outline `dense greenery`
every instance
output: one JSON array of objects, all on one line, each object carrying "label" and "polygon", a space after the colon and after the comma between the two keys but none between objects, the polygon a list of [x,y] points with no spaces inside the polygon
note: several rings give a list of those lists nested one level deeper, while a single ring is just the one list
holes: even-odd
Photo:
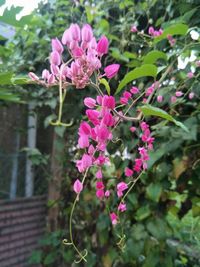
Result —
[{"label": "dense greenery", "polygon": [[[157,106],[166,110],[172,117],[183,123],[189,130],[188,132],[174,124],[162,119],[164,115],[151,109],[147,109],[147,115],[157,115],[149,117],[155,139],[155,148],[151,155],[148,172],[140,179],[128,197],[128,210],[122,217],[125,237],[122,243],[118,243],[121,229],[112,228],[103,202],[101,203],[94,198],[93,183],[88,179],[87,188],[81,197],[84,201],[80,202],[75,212],[74,227],[75,238],[80,248],[87,248],[89,252],[86,264],[80,266],[105,266],[166,267],[181,266],[196,267],[200,266],[200,168],[199,161],[200,153],[198,141],[200,137],[199,128],[200,119],[199,90],[199,71],[194,62],[188,62],[183,70],[178,67],[178,57],[184,61],[194,53],[199,61],[199,38],[193,41],[189,32],[193,30],[200,31],[200,22],[198,1],[163,1],[159,0],[149,1],[119,1],[76,1],[60,0],[53,3],[41,4],[38,11],[29,19],[25,28],[21,27],[17,32],[15,38],[7,44],[4,68],[15,75],[24,77],[30,70],[39,74],[47,65],[47,59],[50,49],[50,41],[52,37],[59,37],[71,22],[83,23],[88,22],[94,27],[96,36],[104,34],[110,39],[110,54],[104,59],[105,64],[118,62],[122,65],[118,77],[121,82],[120,86],[115,78],[110,83],[111,95],[122,90],[133,81],[141,90],[148,87],[153,81],[144,66],[151,63],[157,67],[157,81],[161,78],[170,65],[167,77],[159,90],[165,100]],[[68,237],[68,227],[70,204],[75,196],[71,189],[72,180],[78,175],[73,159],[79,157],[73,149],[77,141],[75,133],[81,119],[80,114],[84,114],[83,99],[88,93],[96,95],[90,87],[82,90],[71,89],[66,100],[63,119],[68,122],[73,118],[73,124],[70,128],[56,127],[55,131],[60,136],[58,148],[65,151],[59,163],[63,166],[63,178],[60,198],[56,203],[59,207],[58,229],[52,233],[48,233],[42,241],[43,250],[34,252],[30,262],[35,263],[41,262],[45,266],[74,266],[73,262],[76,257],[72,248],[62,245],[62,239]],[[44,113],[49,115],[44,121],[47,128],[50,119],[55,118],[57,101],[57,91],[53,89],[49,90],[33,85],[17,85],[15,89],[24,101],[35,101],[39,117],[44,120]],[[120,141],[110,145],[109,150],[113,155],[111,167],[106,170],[106,178],[120,178],[128,161],[122,161],[125,146],[131,148],[131,157],[133,158],[136,144],[129,130],[131,124],[130,121],[117,129],[124,141],[123,146]],[[174,35],[177,40],[175,46],[171,47],[165,36],[157,41],[146,36],[151,25],[157,28],[161,28]],[[190,101],[187,97],[181,98],[169,108],[167,104],[171,95],[178,88],[188,95],[191,90],[196,96]],[[191,79],[187,78],[187,74],[192,66],[195,71],[195,77]],[[136,34],[130,31],[132,25],[136,25],[140,33]],[[11,83],[23,83],[23,79],[11,80],[9,75]]]}]

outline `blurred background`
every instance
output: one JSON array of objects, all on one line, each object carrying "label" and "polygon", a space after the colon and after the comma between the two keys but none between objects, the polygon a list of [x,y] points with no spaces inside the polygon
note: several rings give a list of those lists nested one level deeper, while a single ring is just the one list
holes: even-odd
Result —
[{"label": "blurred background", "polygon": [[[83,100],[88,95],[95,96],[95,92],[90,87],[83,90],[70,89],[64,107],[63,120],[68,123],[73,118],[73,125],[68,128],[50,125],[50,121],[56,118],[58,98],[57,88],[46,89],[39,85],[27,84],[28,72],[35,72],[39,77],[44,68],[49,68],[48,56],[51,50],[51,39],[57,37],[61,39],[63,32],[72,23],[84,24],[89,23],[94,29],[95,37],[106,35],[110,42],[109,54],[103,58],[103,66],[113,63],[119,63],[121,67],[118,77],[120,81],[126,73],[142,64],[142,59],[152,48],[165,52],[167,60],[158,59],[155,63],[161,72],[167,65],[176,60],[172,70],[162,85],[161,92],[166,100],[178,87],[185,92],[193,91],[195,96],[191,101],[186,98],[179,99],[175,105],[167,106],[166,101],[160,105],[186,125],[190,133],[184,132],[181,128],[154,118],[149,119],[155,139],[155,148],[151,155],[148,171],[128,196],[128,210],[122,219],[126,236],[123,251],[116,245],[118,241],[117,230],[112,228],[103,204],[94,198],[94,185],[90,179],[75,213],[74,222],[74,237],[79,247],[89,249],[88,262],[79,265],[90,267],[183,267],[200,267],[200,138],[199,69],[194,62],[199,60],[200,42],[200,19],[199,15],[200,5],[199,0],[123,0],[92,0],[88,1],[56,0],[43,1],[35,0],[0,0],[0,218],[0,267],[14,267],[35,266],[62,267],[75,266],[76,255],[71,247],[62,245],[62,240],[69,237],[68,227],[69,215],[74,196],[71,185],[75,178],[80,178],[73,161],[79,157],[76,147],[77,139],[77,129],[84,111]],[[125,140],[123,145],[118,143],[110,145],[109,152],[113,154],[111,167],[106,170],[106,177],[122,177],[124,168],[130,160],[123,155],[127,147],[133,147],[132,154],[136,145],[129,130],[131,124],[127,123],[117,129],[118,133]],[[173,48],[166,39],[155,45],[152,40],[130,31],[133,25],[146,35],[150,26],[163,29],[180,23],[188,25],[187,35],[178,37]],[[153,81],[148,78],[140,78],[135,85],[148,87]],[[115,93],[118,83],[117,79],[111,79],[111,94]],[[187,79],[188,71],[195,74],[194,79]],[[181,55],[176,59],[176,53],[184,49]]]}]

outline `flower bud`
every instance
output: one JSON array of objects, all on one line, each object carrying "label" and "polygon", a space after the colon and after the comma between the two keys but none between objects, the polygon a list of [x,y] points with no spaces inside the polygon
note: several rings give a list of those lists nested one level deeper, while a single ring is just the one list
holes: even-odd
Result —
[{"label": "flower bud", "polygon": [[42,77],[44,80],[48,80],[50,74],[48,70],[46,69],[45,68],[42,72]]},{"label": "flower bud", "polygon": [[99,55],[107,54],[108,52],[108,48],[109,44],[108,39],[104,36],[102,36],[98,42],[97,47],[97,49],[96,49]]},{"label": "flower bud", "polygon": [[58,75],[59,73],[59,67],[53,64],[51,64],[50,69],[51,69],[51,73],[54,75]]},{"label": "flower bud", "polygon": [[80,39],[80,28],[78,24],[71,24],[70,29],[71,39],[75,41],[78,41],[79,43]]},{"label": "flower bud", "polygon": [[82,181],[81,183],[79,179],[78,179],[74,182],[73,189],[74,190],[76,194],[81,194],[79,193],[83,190],[83,186]]},{"label": "flower bud", "polygon": [[89,24],[85,24],[82,29],[81,32],[82,40],[83,42],[87,42],[87,43],[91,41],[93,37],[93,32],[91,26]]},{"label": "flower bud", "polygon": [[175,95],[177,96],[175,97],[181,97],[183,94],[184,93],[180,91],[176,91]]},{"label": "flower bud", "polygon": [[136,33],[138,31],[136,26],[134,24],[131,28],[131,32]]},{"label": "flower bud", "polygon": [[188,72],[187,75],[188,78],[190,79],[194,77],[194,74],[192,72]]},{"label": "flower bud", "polygon": [[149,35],[154,35],[154,31],[155,32],[153,27],[151,27],[153,26],[149,27],[148,31]]},{"label": "flower bud", "polygon": [[119,64],[113,64],[109,65],[106,67],[104,69],[106,77],[110,79],[112,78],[118,73],[120,66]]},{"label": "flower bud", "polygon": [[69,46],[70,42],[71,42],[71,38],[70,29],[66,29],[64,33],[63,32],[62,41],[63,45],[65,45]]},{"label": "flower bud", "polygon": [[61,61],[61,59],[60,55],[57,51],[53,51],[50,55],[50,63],[56,65],[60,65]]},{"label": "flower bud", "polygon": [[96,100],[90,97],[86,97],[84,100],[84,105],[90,108],[94,108],[96,105]]},{"label": "flower bud", "polygon": [[195,94],[193,93],[195,92],[190,92],[188,97],[190,98],[188,99],[193,99]]},{"label": "flower bud", "polygon": [[159,95],[157,97],[157,102],[160,103],[163,101],[163,96]]},{"label": "flower bud", "polygon": [[50,74],[48,78],[48,84],[52,84],[55,83],[55,76],[52,74]]},{"label": "flower bud", "polygon": [[31,72],[29,72],[28,75],[33,81],[38,81],[39,79],[39,78],[35,73]]},{"label": "flower bud", "polygon": [[52,50],[55,51],[56,51],[60,54],[62,54],[63,50],[64,50],[62,45],[60,41],[59,42],[58,38],[54,38],[56,39],[52,39]]}]

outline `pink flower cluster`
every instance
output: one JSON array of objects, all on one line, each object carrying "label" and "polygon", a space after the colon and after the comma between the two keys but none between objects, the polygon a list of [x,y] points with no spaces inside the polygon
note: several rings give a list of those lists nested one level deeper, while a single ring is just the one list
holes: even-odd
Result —
[{"label": "pink flower cluster", "polygon": [[86,149],[86,151],[83,155],[81,159],[76,162],[77,167],[79,172],[84,172],[88,168],[92,166],[96,166],[98,170],[97,169],[96,176],[97,179],[96,184],[96,196],[100,199],[109,196],[109,192],[104,190],[105,188],[103,183],[102,166],[109,163],[109,158],[105,156],[106,147],[108,142],[112,139],[112,133],[111,128],[117,123],[117,119],[112,113],[112,111],[115,107],[115,98],[112,96],[105,95],[103,96],[99,96],[95,99],[88,97],[84,99],[84,103],[87,108],[86,113],[89,123],[85,121],[81,122],[79,129],[79,135],[78,144],[81,149]]},{"label": "pink flower cluster", "polygon": [[123,95],[120,99],[120,103],[124,105],[127,105],[129,101],[135,94],[139,93],[139,89],[137,87],[133,86],[130,90],[130,92],[128,91],[124,91]]},{"label": "pink flower cluster", "polygon": [[[140,127],[142,131],[141,138],[142,143],[143,141],[143,146],[142,146],[138,148],[139,156],[139,157],[134,160],[134,164],[132,168],[125,167],[125,176],[127,177],[131,177],[135,173],[139,173],[147,169],[147,162],[149,159],[148,151],[153,149],[153,145],[154,139],[151,135],[150,131],[149,126],[146,122],[141,122]],[[121,182],[117,184],[117,194],[118,198],[119,198],[123,197],[124,193],[124,191],[128,189],[128,184],[125,182]],[[110,218],[113,225],[116,225],[118,221],[118,217],[115,212],[110,213]],[[126,204],[123,200],[118,206],[118,211],[123,212],[126,210]],[[135,127],[131,127],[131,132],[135,132]]]},{"label": "pink flower cluster", "polygon": [[[49,58],[50,64],[50,70],[44,69],[42,73],[42,80],[40,80],[38,76],[32,72],[29,73],[29,77],[34,81],[38,83],[49,87],[58,84],[60,80],[67,85],[71,84],[80,89],[84,88],[90,81],[90,78],[95,71],[101,69],[101,60],[102,56],[108,53],[109,40],[103,35],[97,43],[96,39],[93,34],[93,31],[90,25],[86,24],[81,29],[78,24],[73,24],[67,29],[66,29],[62,37],[62,43],[58,38],[52,39],[52,51]],[[115,76],[119,70],[120,64],[113,64],[108,66],[104,69],[105,73],[100,76],[107,76],[107,78],[111,78]],[[64,51],[65,46],[72,58],[70,62],[64,63],[63,60],[62,55]],[[71,63],[70,66],[67,64]]]},{"label": "pink flower cluster", "polygon": [[157,37],[161,35],[162,35],[163,31],[162,29],[157,30],[159,31],[155,30],[151,25],[148,30],[149,35],[151,35],[153,37]]}]

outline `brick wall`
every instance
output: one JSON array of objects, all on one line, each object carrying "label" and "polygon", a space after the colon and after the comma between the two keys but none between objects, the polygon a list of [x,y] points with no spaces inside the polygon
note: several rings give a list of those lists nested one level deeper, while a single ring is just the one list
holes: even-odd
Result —
[{"label": "brick wall", "polygon": [[27,260],[33,250],[38,248],[38,241],[42,236],[44,232],[46,224],[46,196],[36,196],[38,197],[25,198],[21,198],[11,201],[6,200],[0,201],[0,267],[27,267]]}]

